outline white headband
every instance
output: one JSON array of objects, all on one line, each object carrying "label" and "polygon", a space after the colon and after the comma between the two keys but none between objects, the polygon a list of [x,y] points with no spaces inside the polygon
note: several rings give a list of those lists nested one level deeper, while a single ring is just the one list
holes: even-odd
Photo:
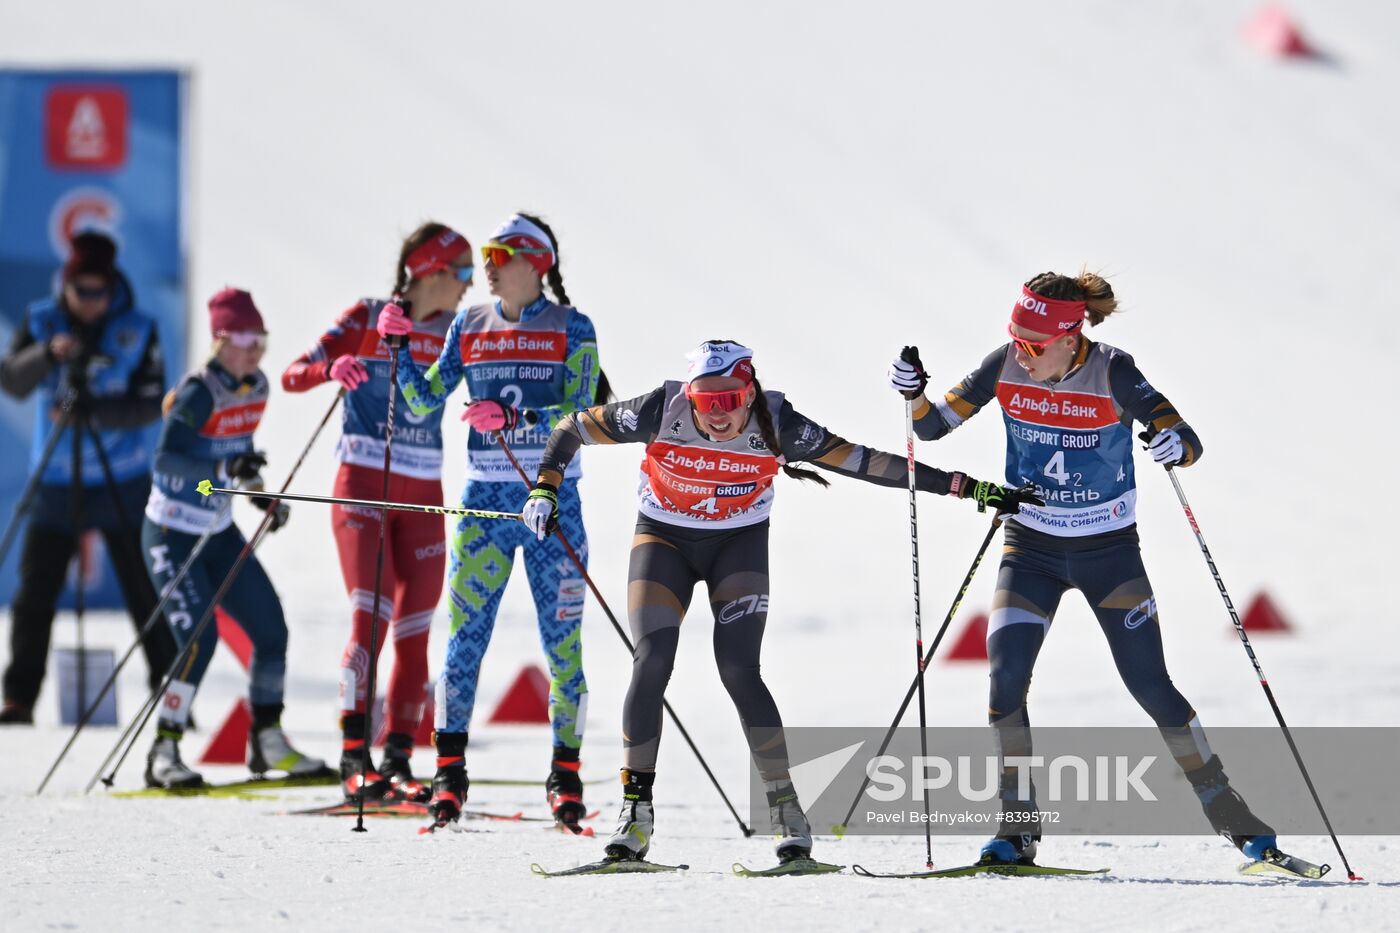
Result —
[{"label": "white headband", "polygon": [[515,236],[525,236],[531,238],[550,250],[551,254],[557,254],[557,250],[553,241],[540,226],[519,214],[514,214],[491,233],[491,239],[503,243],[507,238]]},{"label": "white headband", "polygon": [[[753,350],[738,343],[730,342],[715,343],[707,342],[687,354],[687,382],[707,376],[724,375],[737,375],[747,381],[752,381],[753,367],[750,361],[746,367],[740,367],[743,362],[752,360]],[[741,369],[736,373],[736,367]]]}]

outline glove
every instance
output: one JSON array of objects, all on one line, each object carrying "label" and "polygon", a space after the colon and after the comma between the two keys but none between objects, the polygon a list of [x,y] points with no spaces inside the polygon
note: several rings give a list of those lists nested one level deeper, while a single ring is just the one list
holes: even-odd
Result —
[{"label": "glove", "polygon": [[390,303],[385,305],[379,313],[376,325],[376,329],[380,336],[391,346],[397,346],[398,342],[393,339],[409,334],[412,329],[412,323],[397,304]]},{"label": "glove", "polygon": [[1169,467],[1180,464],[1184,459],[1184,445],[1178,433],[1171,429],[1166,429],[1154,434],[1150,431],[1141,432],[1138,437],[1147,444],[1146,449],[1156,463]]},{"label": "glove", "polygon": [[529,495],[521,514],[523,523],[542,541],[556,530],[558,526],[557,512],[558,502],[556,490],[546,485],[538,485]]},{"label": "glove", "polygon": [[276,532],[287,523],[290,515],[290,506],[286,501],[262,497],[250,497],[251,503],[272,517],[268,528],[269,532]]},{"label": "glove", "polygon": [[516,409],[496,400],[487,399],[469,403],[461,419],[467,422],[476,430],[482,433],[513,429],[519,421],[519,415]]},{"label": "glove", "polygon": [[352,391],[370,379],[368,371],[358,358],[350,354],[344,354],[337,358],[329,364],[327,371],[329,378],[335,380],[348,391]]},{"label": "glove", "polygon": [[237,454],[227,459],[224,464],[224,471],[229,478],[241,480],[251,480],[259,476],[262,467],[266,465],[266,458],[261,452],[254,451]]},{"label": "glove", "polygon": [[914,400],[922,394],[927,384],[927,375],[924,371],[916,347],[906,346],[898,357],[892,363],[888,372],[889,385],[909,400]]},{"label": "glove", "polygon": [[1046,503],[1035,494],[1035,485],[1029,483],[1019,488],[1003,486],[986,481],[977,481],[970,488],[965,497],[973,499],[977,504],[979,514],[985,512],[988,506],[992,507],[999,517],[1019,513],[1021,504],[1042,506]]}]

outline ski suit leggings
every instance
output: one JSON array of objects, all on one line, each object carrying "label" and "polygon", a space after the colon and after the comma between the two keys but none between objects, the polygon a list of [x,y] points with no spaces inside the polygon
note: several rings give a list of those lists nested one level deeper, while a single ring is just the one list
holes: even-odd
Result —
[{"label": "ski suit leggings", "polygon": [[755,764],[763,781],[788,780],[789,766],[780,713],[760,674],[760,655],[769,602],[768,522],[735,529],[692,529],[640,518],[636,527],[629,565],[628,618],[635,647],[631,679],[623,708],[624,768],[639,771],[655,771],[662,720],[664,692],[674,667],[680,628],[698,581],[706,582],[714,621],[713,648],[720,677],[740,716]]},{"label": "ski suit leggings", "polygon": [[[421,716],[428,674],[428,641],[432,617],[441,596],[446,559],[444,520],[440,515],[388,510],[385,515],[384,556],[376,652],[382,651],[387,633],[393,631],[395,661],[387,683],[387,720],[389,732],[415,735]],[[365,711],[380,521],[376,510],[332,505],[331,520],[345,585],[353,611],[352,632],[341,661],[341,710],[346,713]],[[342,463],[335,482],[335,497],[378,500],[384,492],[382,471]],[[443,504],[441,481],[389,474],[389,500],[427,505]]]},{"label": "ski suit leggings", "polygon": [[1063,594],[1071,588],[1080,590],[1088,601],[1108,642],[1119,675],[1133,697],[1160,728],[1177,762],[1188,772],[1200,767],[1211,756],[1193,709],[1172,682],[1166,669],[1156,604],[1141,558],[1136,527],[1080,538],[1064,538],[1020,527],[1013,521],[1007,523],[1005,545],[988,625],[987,646],[990,663],[989,721],[996,729],[1001,756],[1031,754],[1031,738],[1025,702],[1034,665]]},{"label": "ski suit leggings", "polygon": [[[280,600],[256,556],[250,556],[243,564],[236,582],[229,587],[220,606],[247,634],[253,648],[250,670],[250,703],[255,706],[282,703],[286,667],[287,629]],[[210,602],[247,543],[235,524],[211,536],[168,602],[164,612],[177,645],[183,650],[208,608]],[[152,582],[158,592],[165,592],[201,536],[167,529],[146,519],[142,528],[143,555]],[[198,688],[219,641],[216,623],[211,618],[191,651],[177,669],[174,679]]]},{"label": "ski suit leggings", "polygon": [[[581,623],[587,585],[556,535],[540,541],[519,521],[462,519],[454,531],[449,562],[450,632],[436,699],[436,731],[457,734],[469,730],[482,660],[491,638],[500,602],[513,567],[517,547],[522,549],[551,680],[549,704],[554,747],[580,748],[585,721],[587,689],[581,660]],[[518,513],[528,493],[521,482],[469,481],[463,495],[464,507]],[[576,481],[566,481],[559,490],[559,527],[586,566],[587,548]]]}]

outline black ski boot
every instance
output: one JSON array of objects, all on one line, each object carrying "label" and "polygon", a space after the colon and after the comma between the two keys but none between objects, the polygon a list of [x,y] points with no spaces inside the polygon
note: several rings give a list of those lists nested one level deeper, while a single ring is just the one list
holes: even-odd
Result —
[{"label": "black ski boot", "polygon": [[1200,768],[1186,774],[1213,829],[1249,857],[1258,860],[1264,858],[1270,851],[1276,851],[1276,836],[1274,830],[1252,813],[1243,799],[1231,786],[1218,756],[1212,756],[1210,760]]},{"label": "black ski boot", "polygon": [[580,775],[579,750],[562,747],[555,747],[551,770],[545,785],[548,803],[557,824],[575,833],[581,832],[580,822],[587,812],[582,800],[583,787]]},{"label": "black ski boot", "polygon": [[464,756],[468,735],[464,733],[436,733],[437,769],[432,784],[432,791],[428,806],[429,814],[439,826],[459,820],[467,798],[469,787]]},{"label": "black ski boot", "polygon": [[433,795],[432,789],[415,778],[411,772],[410,761],[413,748],[411,736],[401,733],[390,733],[387,738],[380,771],[389,786],[391,795],[399,799],[416,803],[428,803]]},{"label": "black ski boot", "polygon": [[352,713],[342,717],[342,753],[339,765],[341,787],[347,802],[358,803],[362,795],[366,802],[381,800],[390,789],[389,782],[370,764],[366,771],[365,746],[365,715]]}]

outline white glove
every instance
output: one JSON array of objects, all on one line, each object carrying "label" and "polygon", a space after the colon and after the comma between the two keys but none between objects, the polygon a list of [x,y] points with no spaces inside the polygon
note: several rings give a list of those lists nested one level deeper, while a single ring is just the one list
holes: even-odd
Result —
[{"label": "white glove", "polygon": [[1178,433],[1171,429],[1165,429],[1156,434],[1149,443],[1147,450],[1154,461],[1159,464],[1170,466],[1178,464],[1184,459],[1184,445]]},{"label": "white glove", "polygon": [[522,520],[528,529],[535,534],[538,540],[543,541],[552,530],[557,521],[553,518],[556,511],[557,498],[553,492],[537,488],[528,499],[521,513]]},{"label": "white glove", "polygon": [[887,374],[890,387],[909,398],[915,398],[922,393],[927,384],[927,379],[918,356],[917,348],[906,347],[900,355],[893,360]]}]

